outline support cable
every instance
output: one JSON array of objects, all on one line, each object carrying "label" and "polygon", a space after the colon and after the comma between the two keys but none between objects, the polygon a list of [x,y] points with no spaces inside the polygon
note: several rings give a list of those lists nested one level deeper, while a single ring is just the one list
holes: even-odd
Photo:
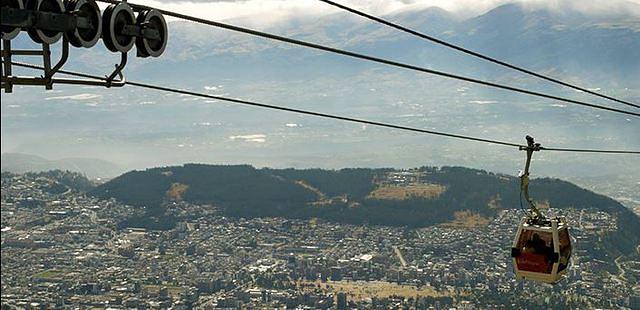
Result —
[{"label": "support cable", "polygon": [[437,38],[384,19],[347,6],[330,0],[318,0],[330,5],[360,16],[388,26],[410,34],[421,38],[473,56],[520,72],[542,79],[589,94],[627,105],[640,109],[640,105],[603,94],[545,75],[537,73],[528,69],[523,68],[474,51],[465,48],[445,41]]},{"label": "support cable", "polygon": [[[230,102],[238,104],[288,112],[338,120],[375,126],[446,137],[512,147],[520,149],[527,149],[526,145],[498,140],[475,137],[432,130],[423,129],[369,120],[305,110],[244,100],[213,95],[186,90],[126,80],[125,84],[137,87],[191,96]],[[640,151],[612,150],[569,149],[563,148],[540,148],[541,150],[575,152],[605,153],[618,154],[640,154]],[[99,76],[64,70],[60,70],[59,73],[73,76],[103,80],[107,78]],[[18,62],[11,62],[15,66],[34,69],[42,69],[42,67],[35,65]]]},{"label": "support cable", "polygon": [[[234,31],[288,43],[356,58],[421,72],[445,77],[496,88],[530,95],[598,109],[640,117],[640,113],[632,112],[609,107],[576,100],[561,97],[515,87],[472,78],[412,65],[367,55],[344,50],[304,41],[237,26],[196,17],[161,9],[156,9],[165,15],[202,24]],[[128,2],[127,3],[133,8],[137,10],[148,10],[153,8]],[[109,3],[119,3],[119,1],[113,0],[97,0],[97,1]]]}]

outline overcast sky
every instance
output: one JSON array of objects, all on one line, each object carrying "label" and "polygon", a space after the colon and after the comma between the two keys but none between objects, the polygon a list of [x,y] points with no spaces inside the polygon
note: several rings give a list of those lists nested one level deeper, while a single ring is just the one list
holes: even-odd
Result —
[{"label": "overcast sky", "polygon": [[[625,12],[640,16],[640,0],[507,0],[334,0],[338,2],[375,14],[386,14],[400,11],[421,9],[426,7],[437,6],[463,16],[473,16],[487,11],[497,6],[511,2],[520,2],[529,7],[544,7],[556,10],[564,10],[573,9],[584,13],[599,14],[605,14]],[[266,25],[287,19],[293,16],[300,17],[329,14],[339,10],[316,0],[137,0],[131,2],[147,4],[151,6],[160,7],[202,17],[219,20],[235,18],[251,19],[257,25]]]}]

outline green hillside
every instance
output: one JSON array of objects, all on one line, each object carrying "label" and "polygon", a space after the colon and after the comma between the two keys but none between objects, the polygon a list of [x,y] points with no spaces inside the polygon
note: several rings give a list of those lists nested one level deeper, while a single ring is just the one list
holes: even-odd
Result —
[{"label": "green hillside", "polygon": [[[412,176],[419,176],[417,180],[394,181],[389,177],[400,172],[389,169],[298,170],[294,169],[256,169],[250,166],[221,166],[194,164],[181,166],[157,168],[128,172],[92,190],[93,195],[105,198],[115,198],[127,204],[146,207],[149,214],[156,216],[163,215],[165,202],[173,200],[183,200],[187,202],[216,205],[228,216],[247,217],[275,216],[306,219],[315,217],[337,222],[415,227],[422,227],[452,221],[457,211],[467,211],[485,217],[494,217],[499,210],[519,207],[519,178],[460,167],[424,167],[407,172]],[[638,244],[640,233],[640,219],[613,199],[594,193],[558,179],[534,179],[531,184],[530,191],[535,199],[556,208],[597,209],[618,216],[619,232],[605,237],[615,242],[614,251],[629,252]],[[399,192],[408,184],[425,184],[442,190],[434,195],[412,195],[402,199],[390,199],[372,198],[371,192],[383,187]],[[167,218],[162,227],[171,227],[173,218]],[[130,224],[145,225],[142,218]]]}]

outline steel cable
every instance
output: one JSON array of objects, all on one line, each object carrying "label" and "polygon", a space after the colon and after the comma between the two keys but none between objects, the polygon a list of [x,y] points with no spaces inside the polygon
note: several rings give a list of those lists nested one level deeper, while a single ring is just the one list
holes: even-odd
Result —
[{"label": "steel cable", "polygon": [[320,1],[349,12],[366,18],[413,35],[470,55],[520,72],[564,86],[583,92],[640,109],[640,105],[635,104],[630,102],[606,95],[572,84],[562,81],[558,79],[541,74],[497,59],[465,48],[460,46],[449,43],[445,41],[418,31],[411,29],[384,19],[344,5],[330,0],[318,0]]},{"label": "steel cable", "polygon": [[[367,55],[335,48],[295,39],[228,24],[205,19],[170,11],[156,8],[160,12],[165,15],[202,24],[239,32],[292,44],[325,51],[374,62],[440,76],[496,88],[564,102],[598,109],[640,117],[640,113],[632,112],[619,109],[561,97],[515,87],[472,78],[412,65]],[[155,8],[126,2],[133,8],[137,10],[147,10]],[[119,3],[119,1],[111,0],[97,0],[97,1],[109,3]]]},{"label": "steel cable", "polygon": [[[482,138],[431,130],[362,119],[313,111],[299,109],[239,99],[213,95],[186,90],[131,81],[126,80],[125,84],[137,87],[179,94],[224,101],[245,105],[312,116],[375,126],[420,133],[441,136],[445,137],[486,143],[505,146],[515,147],[519,149],[526,149],[526,145],[498,140]],[[640,151],[614,150],[578,149],[558,148],[541,148],[541,150],[553,151],[574,152],[600,153],[621,154],[640,154]],[[59,73],[74,76],[102,80],[107,80],[104,77],[64,70],[60,70]],[[34,69],[43,69],[43,67],[35,65],[18,62],[12,62],[12,65]]]}]

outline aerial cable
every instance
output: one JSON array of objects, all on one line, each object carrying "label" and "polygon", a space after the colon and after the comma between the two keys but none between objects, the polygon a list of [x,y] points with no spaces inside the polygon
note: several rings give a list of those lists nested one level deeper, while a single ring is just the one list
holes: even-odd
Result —
[{"label": "aerial cable", "polygon": [[[414,132],[447,137],[451,138],[467,140],[505,146],[516,147],[521,150],[527,149],[526,145],[497,140],[481,138],[418,128],[374,121],[318,112],[262,103],[201,93],[180,89],[130,81],[126,80],[125,84],[142,88],[198,97],[224,101],[251,106],[313,116],[323,118],[327,118],[350,122]],[[540,150],[574,152],[606,153],[615,154],[640,154],[640,151],[612,150],[577,149],[555,148],[544,148],[540,147]],[[64,70],[60,70],[59,73],[73,76],[103,80],[107,79],[104,77]],[[42,69],[41,66],[17,62],[13,62],[10,64],[21,67],[35,69]]]},{"label": "aerial cable", "polygon": [[550,148],[544,147],[540,147],[541,150],[552,151],[565,152],[586,153],[593,153],[624,154],[640,154],[640,152],[636,151],[614,150],[607,150],[589,149],[585,149],[563,148],[556,148],[552,147]]},{"label": "aerial cable", "polygon": [[636,104],[600,93],[572,84],[562,81],[558,79],[541,74],[535,72],[485,55],[445,41],[418,31],[411,29],[376,16],[371,15],[364,12],[344,5],[330,0],[318,0],[320,1],[349,12],[363,17],[388,26],[416,36],[459,51],[476,57],[523,73],[561,85],[567,87],[596,96],[637,108],[640,108],[640,105]]},{"label": "aerial cable", "polygon": [[[299,40],[242,27],[200,18],[161,9],[156,9],[164,15],[198,23],[266,38],[306,47],[325,51],[360,59],[421,72],[455,79],[477,84],[545,98],[589,107],[614,112],[640,117],[640,113],[632,112],[595,104],[556,96],[511,86],[491,82],[426,68],[362,54]],[[149,10],[154,8],[127,2],[132,8],[138,10]],[[109,3],[117,3],[120,1],[110,0],[97,0],[97,1]]]}]

